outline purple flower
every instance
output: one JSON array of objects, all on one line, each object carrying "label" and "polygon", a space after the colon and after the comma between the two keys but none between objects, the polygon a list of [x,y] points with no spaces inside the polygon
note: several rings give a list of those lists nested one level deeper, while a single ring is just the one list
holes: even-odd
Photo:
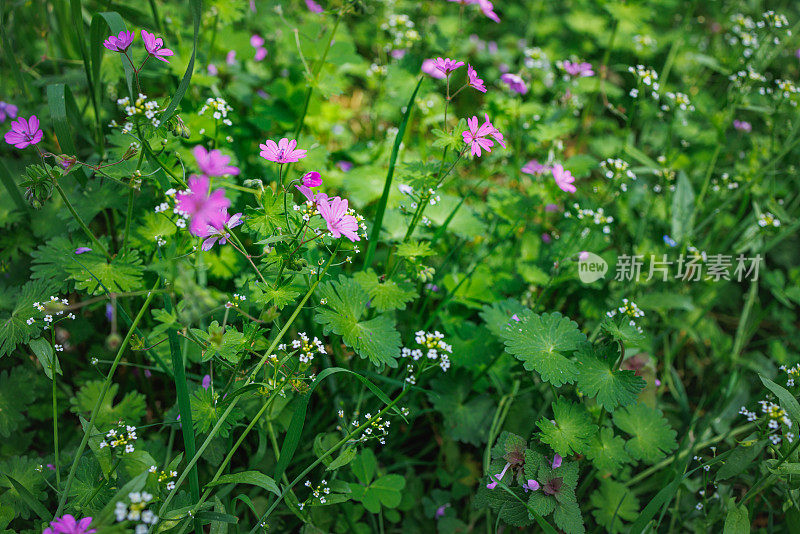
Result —
[{"label": "purple flower", "polygon": [[320,177],[320,173],[315,171],[306,173],[302,177],[302,181],[304,186],[309,188],[316,187],[322,185],[322,180]]},{"label": "purple flower", "polygon": [[494,21],[499,23],[500,19],[497,14],[493,10],[493,5],[491,1],[487,0],[448,0],[454,2],[465,5],[469,5],[476,4],[484,15]]},{"label": "purple flower", "polygon": [[322,13],[325,11],[324,10],[321,5],[316,2],[313,0],[305,0],[306,5],[309,10],[310,11],[314,13]]},{"label": "purple flower", "polygon": [[529,491],[535,491],[539,489],[540,487],[539,483],[536,480],[532,479],[528,479],[527,481],[522,484],[522,486],[526,493]]},{"label": "purple flower", "polygon": [[550,234],[546,233],[542,233],[544,234],[541,234],[541,238],[544,243],[548,244],[552,242],[552,238],[551,238]]},{"label": "purple flower", "polygon": [[96,529],[89,529],[93,517],[86,517],[78,521],[71,514],[66,514],[60,518],[57,518],[50,523],[50,527],[44,529],[42,534],[91,534],[96,532]]},{"label": "purple flower", "polygon": [[468,64],[468,68],[467,72],[468,76],[468,85],[473,88],[481,92],[486,93],[486,88],[482,79],[478,77],[477,73],[473,67]]},{"label": "purple flower", "polygon": [[226,64],[231,66],[236,64],[236,51],[234,50],[230,50],[226,55]]},{"label": "purple flower", "polygon": [[92,251],[92,249],[88,247],[77,247],[74,253],[77,255]]},{"label": "purple flower", "polygon": [[156,35],[141,29],[141,35],[148,53],[157,59],[167,63],[170,63],[165,57],[174,56],[174,51],[164,47],[163,39],[155,36]]},{"label": "purple flower", "polygon": [[193,154],[197,162],[199,168],[202,173],[210,177],[219,177],[227,174],[232,175],[237,175],[241,172],[237,167],[229,166],[231,157],[221,153],[221,151],[216,149],[208,151],[201,145],[196,145],[193,150]]},{"label": "purple flower", "polygon": [[261,36],[257,34],[253,34],[250,39],[250,43],[253,48],[259,48],[263,46],[265,41]]},{"label": "purple flower", "polygon": [[425,73],[436,79],[445,79],[446,75],[437,68],[436,61],[432,59],[425,59],[422,64],[421,70]]},{"label": "purple flower", "polygon": [[490,479],[493,481],[489,483],[485,486],[489,489],[494,489],[502,479],[508,469],[512,464],[507,462],[501,473],[494,475],[490,475]]},{"label": "purple flower", "polygon": [[267,49],[264,47],[260,47],[258,48],[257,48],[254,56],[254,60],[259,62],[263,60],[267,55]]},{"label": "purple flower", "polygon": [[545,212],[555,212],[560,211],[560,207],[559,206],[555,204],[550,203],[545,205]]},{"label": "purple flower", "polygon": [[130,47],[133,42],[135,35],[133,32],[123,30],[116,36],[112,35],[105,39],[103,43],[104,47],[112,51],[121,52],[125,52]]},{"label": "purple flower", "polygon": [[434,65],[436,69],[446,76],[448,75],[465,64],[463,61],[459,61],[453,60],[449,58],[443,58],[439,57],[434,60]]},{"label": "purple flower", "polygon": [[528,88],[526,84],[523,79],[519,76],[515,74],[510,73],[506,73],[501,75],[501,81],[508,85],[509,89],[522,95],[526,94],[528,92]]},{"label": "purple flower", "polygon": [[105,315],[108,321],[112,321],[112,320],[114,316],[114,306],[110,303],[106,303]]},{"label": "purple flower", "polygon": [[483,150],[490,152],[494,144],[493,140],[486,138],[493,135],[497,131],[492,124],[488,120],[488,116],[486,122],[479,126],[477,117],[473,116],[467,120],[468,130],[462,133],[463,139],[466,144],[470,145],[471,149],[471,154],[476,157],[480,157]]},{"label": "purple flower", "polygon": [[562,165],[556,164],[552,169],[552,174],[557,186],[565,192],[574,193],[576,192],[576,188],[573,184],[575,179],[568,170],[565,170]]},{"label": "purple flower", "polygon": [[[588,260],[589,256],[589,252],[587,251],[581,251],[578,255],[579,262],[580,261],[584,261]],[[554,457],[553,468],[560,466],[560,456],[556,455],[556,458],[559,458],[559,465],[555,465],[556,461]]]},{"label": "purple flower", "polygon": [[297,141],[286,138],[282,138],[277,144],[271,140],[266,140],[264,144],[258,145],[261,149],[260,156],[265,159],[281,164],[300,161],[299,160],[306,157],[306,150],[296,149]]},{"label": "purple flower", "polygon": [[22,149],[30,145],[38,144],[42,139],[43,133],[39,128],[39,119],[34,115],[27,120],[23,117],[18,118],[16,121],[12,121],[11,130],[5,134],[5,141],[19,149]]},{"label": "purple flower", "polygon": [[230,217],[225,210],[224,215],[224,221],[220,224],[209,224],[204,231],[197,235],[200,237],[206,237],[201,246],[202,250],[207,251],[211,249],[218,241],[220,245],[226,244],[230,234],[227,230],[233,228],[242,224],[242,213],[237,213]]},{"label": "purple flower", "polygon": [[361,240],[357,233],[359,226],[358,222],[354,216],[349,213],[348,201],[337,196],[331,199],[318,197],[317,204],[317,208],[320,214],[325,221],[329,231],[334,238],[338,238],[343,235],[352,242]]},{"label": "purple flower", "polygon": [[203,376],[202,383],[202,387],[207,390],[211,385],[212,381],[210,375],[207,374]]},{"label": "purple flower", "polygon": [[145,377],[146,378],[150,378],[152,377],[152,373],[149,369],[145,369],[143,373]]},{"label": "purple flower", "polygon": [[56,470],[55,465],[51,463],[46,464],[46,466],[49,470],[54,471]]},{"label": "purple flower", "polygon": [[517,314],[516,313],[511,316],[511,319],[517,322],[519,322],[521,321]]},{"label": "purple flower", "polygon": [[218,69],[215,64],[212,63],[207,66],[207,70],[208,74],[212,76],[216,76],[218,73]]},{"label": "purple flower", "polygon": [[[555,455],[551,465],[552,469],[554,469],[559,468],[562,464],[563,459],[560,455],[556,454]],[[587,258],[588,257],[588,253],[584,252],[580,253],[582,254],[586,254]]]},{"label": "purple flower", "polygon": [[190,177],[188,184],[189,190],[176,194],[176,211],[191,218],[190,227],[191,234],[205,238],[208,225],[217,228],[222,227],[227,221],[227,212],[230,202],[226,197],[224,189],[218,189],[209,195],[210,182],[206,175]]},{"label": "purple flower", "polygon": [[353,167],[353,163],[345,160],[341,160],[336,163],[336,164],[342,172],[349,172]]},{"label": "purple flower", "polygon": [[7,117],[13,119],[17,117],[18,107],[0,100],[0,123],[4,123]]},{"label": "purple flower", "polygon": [[563,61],[562,67],[569,75],[577,77],[589,77],[594,75],[594,72],[590,63],[584,62],[579,62]]},{"label": "purple flower", "polygon": [[522,167],[521,172],[532,175],[541,175],[545,173],[550,172],[550,167],[540,164],[537,159],[533,159],[526,163],[526,165]]},{"label": "purple flower", "polygon": [[450,507],[450,503],[446,503],[440,506],[439,506],[435,512],[435,519],[439,519],[445,515],[445,512],[448,507]]},{"label": "purple flower", "polygon": [[734,128],[738,131],[749,133],[752,131],[752,125],[746,121],[734,120],[733,123]]}]

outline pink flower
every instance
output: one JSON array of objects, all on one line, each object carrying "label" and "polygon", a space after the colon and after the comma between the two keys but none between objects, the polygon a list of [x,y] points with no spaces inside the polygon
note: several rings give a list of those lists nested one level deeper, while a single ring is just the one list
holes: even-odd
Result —
[{"label": "pink flower", "polygon": [[236,51],[234,50],[230,50],[226,55],[226,64],[231,66],[236,64]]},{"label": "pink flower", "polygon": [[422,64],[421,70],[425,73],[436,79],[445,79],[446,75],[437,68],[436,61],[432,59],[425,59]]},{"label": "pink flower", "polygon": [[112,51],[121,52],[125,52],[131,45],[134,39],[135,33],[123,30],[116,36],[112,35],[105,39],[103,43],[104,47]]},{"label": "pink flower", "polygon": [[200,237],[208,237],[203,242],[201,246],[202,250],[207,251],[211,249],[218,241],[220,245],[226,244],[230,234],[227,230],[233,228],[242,224],[242,213],[237,213],[230,217],[225,209],[224,214],[224,221],[220,224],[209,224],[201,233],[197,234]]},{"label": "pink flower", "polygon": [[164,48],[164,44],[162,38],[154,36],[156,35],[141,29],[141,35],[148,53],[157,59],[167,63],[170,63],[165,57],[173,56],[174,52],[168,48]]},{"label": "pink flower", "polygon": [[267,55],[267,49],[264,47],[260,47],[258,48],[257,48],[254,56],[254,60],[257,61],[262,61]]},{"label": "pink flower", "polygon": [[518,93],[522,95],[526,94],[528,92],[528,88],[526,84],[523,79],[519,76],[515,74],[510,73],[506,73],[501,75],[501,81],[508,85],[511,90]]},{"label": "pink flower", "polygon": [[[579,260],[580,261],[584,261],[588,260],[589,256],[589,252],[587,251],[581,251],[578,256]],[[553,468],[557,467],[559,466],[553,466],[555,467]],[[554,462],[555,464],[555,460],[554,458]],[[559,464],[560,466],[560,462],[559,460]]]},{"label": "pink flower", "polygon": [[504,138],[502,134],[490,121],[488,114],[485,114],[485,123],[490,129],[489,135],[495,139],[503,148],[507,148],[504,142]]},{"label": "pink flower", "polygon": [[212,381],[211,376],[207,374],[206,376],[205,374],[202,380],[202,387],[207,390],[210,386]]},{"label": "pink flower", "polygon": [[252,47],[256,48],[256,49],[261,47],[264,45],[265,41],[261,36],[257,34],[253,34],[250,39],[250,43]]},{"label": "pink flower", "polygon": [[304,185],[295,185],[296,188],[305,196],[308,201],[316,203],[320,200],[327,199],[327,195],[325,193],[312,191],[312,189]]},{"label": "pink flower", "polygon": [[560,211],[560,207],[559,206],[555,204],[550,203],[545,205],[545,212],[555,212]]},{"label": "pink flower", "polygon": [[231,157],[221,153],[221,151],[216,149],[208,151],[201,145],[196,145],[193,150],[193,154],[196,160],[201,173],[211,177],[219,177],[227,174],[234,175],[238,175],[241,171],[236,167],[228,165],[230,161]]},{"label": "pink flower", "polygon": [[507,462],[501,473],[494,475],[490,475],[490,479],[493,481],[489,483],[485,486],[489,489],[494,489],[503,478],[507,470],[511,464]]},{"label": "pink flower", "polygon": [[565,192],[574,193],[576,192],[576,188],[573,184],[575,179],[568,170],[565,170],[561,164],[555,164],[552,169],[552,174],[557,186]]},{"label": "pink flower", "polygon": [[30,145],[38,144],[42,139],[43,133],[39,128],[39,119],[34,115],[27,120],[21,117],[11,123],[11,130],[5,134],[5,141],[19,149],[22,149]]},{"label": "pink flower", "polygon": [[467,72],[468,76],[468,85],[473,88],[481,92],[486,93],[486,88],[482,79],[479,78],[476,71],[472,66],[468,64],[468,68]]},{"label": "pink flower", "polygon": [[444,516],[447,508],[451,506],[450,503],[446,503],[440,506],[439,506],[435,512],[435,519],[439,519]]},{"label": "pink flower", "polygon": [[223,189],[218,189],[209,195],[210,182],[208,177],[204,175],[197,176],[193,175],[189,180],[188,184],[189,190],[176,194],[176,211],[186,216],[191,217],[190,228],[191,233],[200,237],[207,237],[207,227],[221,228],[228,220],[226,211],[230,204]]},{"label": "pink flower", "polygon": [[491,148],[494,144],[492,140],[487,138],[491,133],[493,127],[489,124],[485,123],[479,127],[477,117],[473,116],[467,120],[469,129],[463,132],[462,135],[465,143],[471,146],[471,154],[476,157],[480,157],[483,149],[491,153]]},{"label": "pink flower", "polygon": [[487,17],[494,21],[499,23],[500,19],[497,14],[493,10],[493,5],[491,1],[487,0],[448,0],[454,2],[465,5],[477,4],[482,13]]},{"label": "pink flower", "polygon": [[315,187],[322,185],[322,180],[319,172],[314,171],[306,173],[302,177],[303,185],[310,188]]},{"label": "pink flower", "polygon": [[77,255],[92,251],[92,249],[88,247],[79,247],[73,252]]},{"label": "pink flower", "polygon": [[449,58],[443,58],[439,57],[434,60],[434,65],[440,72],[446,76],[448,75],[465,64],[463,61],[459,61],[453,60]]},{"label": "pink flower", "polygon": [[306,157],[306,150],[296,149],[297,141],[286,138],[282,138],[277,144],[271,140],[266,140],[264,144],[258,145],[261,149],[260,156],[265,159],[281,164],[300,161],[299,160]]},{"label": "pink flower", "polygon": [[343,235],[353,242],[361,240],[357,233],[359,227],[358,222],[354,216],[349,213],[348,205],[348,201],[337,196],[331,199],[323,198],[317,200],[317,208],[320,214],[327,223],[327,227],[333,237],[338,238]]},{"label": "pink flower", "polygon": [[522,486],[526,493],[529,491],[535,491],[539,489],[540,487],[539,483],[536,480],[532,479],[528,479],[527,482],[522,483]]},{"label": "pink flower", "polygon": [[322,13],[325,11],[324,10],[321,5],[316,2],[313,0],[305,0],[306,5],[309,10],[310,11],[314,13]]},{"label": "pink flower", "polygon": [[552,469],[554,469],[559,468],[562,464],[563,459],[560,455],[556,454],[555,455],[551,465]]},{"label": "pink flower", "polygon": [[579,62],[564,61],[562,65],[563,68],[569,75],[579,77],[589,77],[594,75],[591,64],[586,62]]},{"label": "pink flower", "polygon": [[207,66],[207,70],[208,74],[212,76],[216,76],[218,73],[218,69],[215,64],[212,63]]},{"label": "pink flower", "polygon": [[4,123],[7,117],[13,119],[17,117],[18,108],[15,105],[0,101],[0,123]]},{"label": "pink flower", "polygon": [[734,128],[738,131],[746,132],[748,133],[752,131],[752,126],[749,122],[745,121],[734,120],[733,123]]},{"label": "pink flower", "polygon": [[340,160],[336,164],[342,172],[349,172],[353,167],[353,163],[349,161],[344,160]]},{"label": "pink flower", "polygon": [[522,167],[521,172],[532,175],[541,175],[552,170],[548,166],[540,164],[537,159],[533,159],[526,163],[526,165]]},{"label": "pink flower", "polygon": [[86,517],[78,521],[71,514],[67,514],[59,518],[57,518],[50,523],[50,527],[44,529],[42,534],[91,534],[96,532],[96,529],[89,529],[93,517]]}]

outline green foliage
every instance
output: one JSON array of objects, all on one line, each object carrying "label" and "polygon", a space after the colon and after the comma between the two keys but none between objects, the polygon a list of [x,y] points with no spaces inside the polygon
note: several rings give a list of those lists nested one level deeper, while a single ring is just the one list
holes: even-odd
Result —
[{"label": "green foliage", "polygon": [[409,284],[401,282],[400,283],[390,280],[380,280],[373,270],[358,272],[354,274],[354,279],[369,296],[370,300],[370,305],[375,307],[378,312],[382,312],[394,310],[402,310],[406,308],[406,304],[412,300],[417,296]]},{"label": "green foliage", "polygon": [[613,415],[614,424],[619,428],[630,435],[631,439],[626,442],[625,449],[632,457],[650,463],[655,463],[677,447],[675,439],[677,432],[672,429],[660,410],[647,406],[642,403],[638,403],[617,411]]},{"label": "green foliage", "polygon": [[635,402],[639,394],[646,384],[643,378],[634,375],[634,371],[626,370],[618,370],[617,366],[619,355],[615,344],[608,343],[597,345],[584,345],[579,352],[577,386],[584,393],[590,397],[596,398],[599,405],[607,410],[612,411],[619,406],[626,406]]},{"label": "green foliage", "polygon": [[[135,391],[127,392],[117,404],[113,403],[119,389],[119,384],[111,384],[101,402],[95,424],[100,429],[106,429],[123,420],[127,425],[136,425],[144,416],[146,409],[145,396]],[[74,413],[84,416],[92,412],[100,396],[103,385],[103,380],[93,380],[85,383],[70,401]]]},{"label": "green foliage", "polygon": [[436,393],[429,393],[433,407],[443,415],[445,431],[452,439],[477,446],[486,441],[486,433],[495,409],[493,401],[488,396],[477,396],[470,399],[471,384],[466,375],[458,372],[454,372],[432,382]]},{"label": "green foliage", "polygon": [[564,399],[559,399],[552,404],[554,420],[542,419],[536,423],[540,430],[540,437],[541,441],[548,444],[554,451],[562,456],[568,456],[572,454],[581,454],[589,448],[591,440],[597,429],[586,409],[582,405],[573,403]]}]

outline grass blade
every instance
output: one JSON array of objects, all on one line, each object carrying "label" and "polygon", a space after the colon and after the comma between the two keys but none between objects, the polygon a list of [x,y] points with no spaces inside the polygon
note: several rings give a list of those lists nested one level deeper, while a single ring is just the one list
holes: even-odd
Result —
[{"label": "grass blade", "polygon": [[184,75],[171,101],[160,118],[161,123],[166,123],[174,114],[184,95],[188,88],[193,72],[196,54],[201,16],[201,0],[192,0],[190,6],[193,19],[193,45],[191,57]]},{"label": "grass blade", "polygon": [[[70,126],[70,122],[77,127],[81,124],[80,115],[71,91],[65,84],[61,83],[47,85],[47,100],[54,131],[59,145],[63,153],[70,155],[77,156],[77,152]],[[83,166],[79,166],[81,170],[71,173],[82,186],[86,185],[88,176]]]}]

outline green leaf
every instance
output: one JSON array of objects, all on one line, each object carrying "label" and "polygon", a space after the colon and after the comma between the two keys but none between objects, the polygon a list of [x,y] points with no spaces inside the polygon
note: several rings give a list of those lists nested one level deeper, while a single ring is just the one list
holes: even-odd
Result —
[{"label": "green leaf", "polygon": [[21,483],[6,473],[4,476],[12,486],[14,491],[16,491],[18,498],[24,502],[26,506],[36,513],[41,519],[46,521],[50,518],[50,514],[41,502],[32,495],[30,491]]},{"label": "green leaf", "polygon": [[518,300],[509,298],[503,301],[494,302],[490,305],[485,305],[479,315],[484,321],[491,332],[499,338],[502,338],[504,330],[514,322],[513,315],[523,314],[526,309],[520,304]]},{"label": "green leaf", "polygon": [[555,452],[564,457],[574,454],[581,454],[589,447],[591,438],[596,434],[597,427],[582,404],[576,404],[561,398],[552,404],[555,423],[547,419],[541,419],[536,423],[540,430],[541,441],[548,444]]},{"label": "green leaf", "polygon": [[755,460],[761,453],[767,444],[766,439],[756,441],[757,440],[746,440],[736,446],[727,458],[722,466],[717,472],[716,477],[716,481],[722,481],[728,479],[741,473],[748,468],[752,466]]},{"label": "green leaf", "polygon": [[599,471],[610,472],[617,472],[624,465],[631,461],[630,457],[625,450],[625,440],[619,436],[614,435],[613,429],[604,426],[590,444],[586,452],[587,458],[591,460],[594,465]]},{"label": "green leaf", "polygon": [[606,343],[596,346],[587,343],[581,349],[578,360],[578,374],[577,386],[585,394],[590,397],[596,397],[597,403],[610,412],[619,406],[625,406],[635,403],[638,395],[646,385],[645,380],[630,370],[613,370],[619,357],[616,343]]},{"label": "green leaf", "polygon": [[372,481],[377,468],[377,461],[374,454],[371,449],[364,449],[351,464],[351,468],[354,474],[363,485],[368,486]]},{"label": "green leaf", "polygon": [[146,471],[133,478],[123,485],[107,503],[98,515],[98,523],[105,523],[111,520],[117,501],[124,501],[131,492],[137,492],[142,490],[145,486],[149,473]]},{"label": "green leaf", "polygon": [[369,296],[371,306],[375,307],[378,312],[382,312],[394,310],[404,310],[407,303],[416,297],[416,293],[409,284],[399,283],[392,280],[386,280],[381,282],[373,270],[368,270],[355,273],[354,278]]},{"label": "green leaf", "polygon": [[579,347],[586,337],[578,328],[576,323],[556,312],[539,315],[527,310],[519,316],[519,321],[512,321],[510,325],[503,330],[502,336],[505,342],[506,350],[524,363],[525,369],[537,371],[543,380],[558,387],[566,383],[573,383],[578,376],[577,366],[566,356]]},{"label": "green leaf", "polygon": [[725,519],[723,534],[749,534],[751,529],[751,525],[748,512],[746,506],[735,504],[735,500],[731,498],[726,502],[729,509]]},{"label": "green leaf", "polygon": [[16,515],[25,519],[29,518],[30,512],[33,511],[44,520],[52,519],[52,514],[42,510],[41,500],[47,497],[43,490],[45,486],[45,481],[38,469],[41,464],[40,460],[36,458],[29,458],[25,456],[17,456],[0,462],[0,505],[9,506],[14,510]]},{"label": "green leaf", "polygon": [[579,506],[576,502],[559,502],[554,511],[553,518],[557,526],[567,534],[581,534],[586,531],[584,525]]},{"label": "green leaf", "polygon": [[[144,395],[134,391],[126,393],[119,403],[113,406],[113,401],[119,388],[119,384],[112,383],[109,387],[103,400],[99,407],[98,413],[94,425],[101,431],[122,420],[131,425],[137,424],[146,413],[146,404]],[[85,415],[91,413],[99,397],[103,387],[103,380],[94,380],[84,384],[74,398],[70,399],[73,412]]]},{"label": "green leaf", "polygon": [[354,279],[341,275],[338,281],[330,281],[320,285],[318,291],[321,298],[325,299],[326,305],[318,307],[315,320],[324,326],[323,331],[327,336],[331,331],[341,336],[346,345],[353,348],[362,358],[368,358],[375,365],[385,364],[391,367],[397,367],[397,359],[400,354],[400,336],[396,329],[394,320],[386,315],[380,315],[368,320],[362,320],[362,316],[366,315],[369,296]]},{"label": "green leaf", "polygon": [[169,104],[160,118],[161,123],[165,123],[170,119],[177,109],[184,95],[188,88],[193,72],[197,48],[198,38],[201,16],[201,0],[190,0],[190,9],[192,13],[193,25],[193,36],[192,53],[184,75],[180,82],[178,87]]},{"label": "green leaf", "polygon": [[614,424],[619,428],[632,436],[626,444],[626,451],[634,458],[650,463],[655,463],[677,447],[675,439],[677,432],[672,429],[660,410],[656,408],[652,408],[640,402],[636,404],[616,411],[613,415]]},{"label": "green leaf", "polygon": [[413,261],[417,258],[430,256],[434,254],[434,253],[429,242],[424,241],[408,240],[410,241],[403,242],[398,245],[395,253],[400,257],[406,258]]},{"label": "green leaf", "polygon": [[38,338],[28,343],[39,360],[48,379],[52,380],[52,371],[54,366],[57,374],[61,376],[62,372],[58,358],[55,357],[53,347],[50,342],[43,338]]},{"label": "green leaf", "polygon": [[211,487],[223,484],[233,483],[234,484],[248,484],[260,487],[265,490],[272,493],[277,496],[281,495],[280,489],[274,479],[261,472],[252,470],[237,473],[222,475],[216,481],[206,484],[206,487]]},{"label": "green leaf", "polygon": [[74,260],[78,265],[69,268],[70,278],[76,281],[76,289],[86,291],[92,294],[100,294],[105,293],[104,287],[111,292],[126,292],[141,288],[143,268],[137,251],[132,249],[124,259],[120,256],[115,257],[110,263],[99,253],[95,252],[86,253]]},{"label": "green leaf", "polygon": [[31,318],[38,319],[38,313],[33,307],[33,302],[45,300],[52,289],[52,284],[48,281],[37,280],[29,282],[24,286],[11,315],[5,318],[0,318],[0,357],[12,352],[18,344],[28,343],[32,337],[38,336],[42,329],[42,321],[38,320],[29,325],[26,321]]},{"label": "green leaf", "polygon": [[635,327],[630,325],[629,322],[619,321],[606,317],[601,324],[602,331],[611,337],[624,343],[626,347],[634,346],[638,346],[646,339],[644,334],[639,332]]},{"label": "green leaf", "polygon": [[251,229],[258,235],[263,236],[272,234],[276,228],[285,226],[285,219],[283,205],[283,193],[275,193],[269,188],[265,188],[259,198],[261,205],[258,209],[250,208],[246,210],[245,226]]},{"label": "green leaf", "polygon": [[31,377],[28,370],[20,365],[9,370],[0,372],[0,436],[7,438],[15,432],[26,419],[23,413],[28,405],[34,401],[36,397],[35,388],[31,387],[31,380],[36,377]]},{"label": "green leaf", "polygon": [[800,404],[792,394],[784,388],[764,376],[758,375],[764,385],[777,396],[782,406],[790,417],[796,424],[800,424]]},{"label": "green leaf", "polygon": [[[192,394],[190,400],[192,422],[196,433],[204,433],[209,431],[217,424],[225,410],[225,406],[221,405],[216,397],[216,392],[212,393],[211,389],[198,388]],[[233,410],[223,422],[218,432],[221,437],[227,437],[231,430],[242,416],[241,412]]]},{"label": "green leaf", "polygon": [[691,183],[684,171],[679,172],[675,191],[672,201],[671,226],[671,236],[676,242],[680,243],[687,239],[691,234],[693,229],[695,196]]},{"label": "green leaf", "polygon": [[474,395],[468,400],[472,392],[471,382],[468,373],[451,372],[433,381],[429,396],[435,409],[442,414],[445,431],[452,439],[477,446],[485,442],[494,412],[495,404],[490,397],[482,395]]},{"label": "green leaf", "polygon": [[294,289],[291,285],[287,285],[277,288],[270,286],[265,286],[260,283],[255,283],[251,285],[252,289],[252,297],[255,302],[266,308],[273,303],[279,310],[284,308],[287,305],[296,301],[300,294],[300,292]]},{"label": "green leaf", "polygon": [[607,479],[602,481],[600,487],[591,494],[590,501],[591,505],[596,508],[592,513],[598,524],[604,527],[606,531],[614,533],[623,530],[624,526],[623,521],[632,521],[639,515],[639,501],[628,488],[622,484],[612,480]]}]

